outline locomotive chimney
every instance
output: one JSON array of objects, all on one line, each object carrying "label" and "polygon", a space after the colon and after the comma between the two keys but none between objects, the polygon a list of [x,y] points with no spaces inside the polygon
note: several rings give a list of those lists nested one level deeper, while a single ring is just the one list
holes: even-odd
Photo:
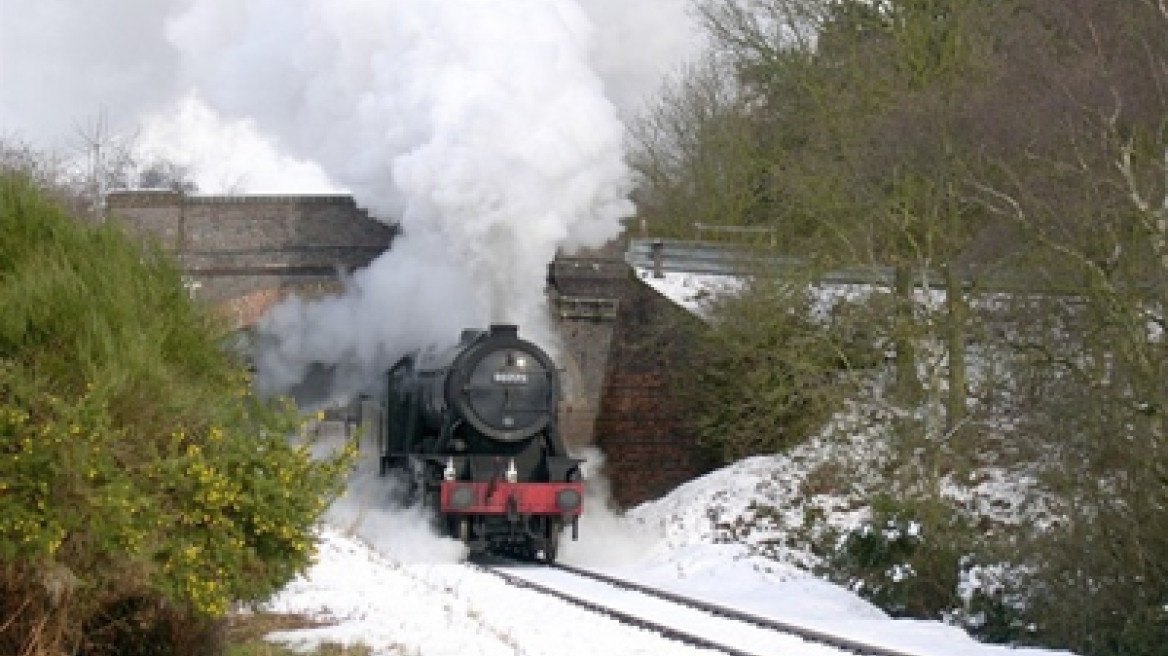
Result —
[{"label": "locomotive chimney", "polygon": [[492,324],[490,327],[490,336],[509,337],[513,337],[517,338],[518,332],[518,326],[511,324]]}]

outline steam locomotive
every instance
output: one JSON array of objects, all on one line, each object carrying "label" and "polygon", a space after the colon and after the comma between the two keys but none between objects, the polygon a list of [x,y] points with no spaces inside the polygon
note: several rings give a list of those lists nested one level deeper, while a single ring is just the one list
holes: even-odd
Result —
[{"label": "steam locomotive", "polygon": [[558,373],[551,358],[535,344],[520,338],[515,325],[493,325],[487,330],[464,330],[457,346],[409,354],[388,371],[382,404],[383,418],[377,430],[380,475],[402,478],[411,496],[433,510],[439,529],[467,543],[472,553],[488,551],[555,561],[561,533],[569,525],[576,540],[582,504],[581,461],[569,456],[558,432],[556,412],[560,393]]}]

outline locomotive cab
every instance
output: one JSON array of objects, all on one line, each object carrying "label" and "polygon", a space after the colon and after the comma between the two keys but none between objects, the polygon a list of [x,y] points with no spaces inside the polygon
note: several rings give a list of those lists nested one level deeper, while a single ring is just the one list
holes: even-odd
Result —
[{"label": "locomotive cab", "polygon": [[387,374],[384,402],[385,415],[378,438],[381,475],[397,474],[407,480],[410,494],[435,511],[441,528],[469,544],[472,551],[497,550],[554,560],[561,530],[570,524],[575,538],[582,504],[581,460],[569,456],[560,437],[556,417],[559,395],[559,377],[553,362],[543,350],[518,336],[518,329],[511,325],[492,325],[488,331],[465,330],[458,344],[449,348],[417,353],[403,358]]}]

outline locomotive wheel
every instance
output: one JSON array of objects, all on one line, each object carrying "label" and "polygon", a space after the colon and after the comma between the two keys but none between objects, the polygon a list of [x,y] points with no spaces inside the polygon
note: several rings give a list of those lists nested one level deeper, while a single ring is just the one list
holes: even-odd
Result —
[{"label": "locomotive wheel", "polygon": [[543,561],[549,564],[553,563],[557,560],[560,538],[563,526],[561,521],[557,519],[555,520],[550,520],[548,524],[548,533],[543,550]]}]

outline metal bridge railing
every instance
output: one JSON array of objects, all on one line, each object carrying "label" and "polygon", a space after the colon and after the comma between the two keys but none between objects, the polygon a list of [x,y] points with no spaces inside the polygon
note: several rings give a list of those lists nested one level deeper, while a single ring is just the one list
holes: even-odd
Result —
[{"label": "metal bridge railing", "polygon": [[[814,273],[807,261],[777,254],[771,249],[739,245],[683,240],[642,238],[629,240],[625,261],[633,267],[652,270],[657,278],[668,272],[738,276],[764,274],[803,279],[811,277],[820,283],[866,285],[892,287],[894,283],[894,268],[887,266],[859,266]],[[1040,287],[1029,277],[1019,273],[1001,271],[977,277],[976,283],[982,290],[999,292],[1040,291],[1047,293],[1078,293],[1071,280],[1064,288],[1054,289],[1048,284]],[[916,288],[945,289],[944,277],[936,269],[913,269],[913,283]],[[976,281],[967,276],[962,282],[968,289]]]},{"label": "metal bridge railing", "polygon": [[667,271],[727,275],[743,275],[758,271],[760,267],[802,266],[802,262],[794,259],[777,257],[771,252],[737,245],[670,239],[631,239],[626,252],[625,261],[632,266],[652,269],[657,272]]}]

